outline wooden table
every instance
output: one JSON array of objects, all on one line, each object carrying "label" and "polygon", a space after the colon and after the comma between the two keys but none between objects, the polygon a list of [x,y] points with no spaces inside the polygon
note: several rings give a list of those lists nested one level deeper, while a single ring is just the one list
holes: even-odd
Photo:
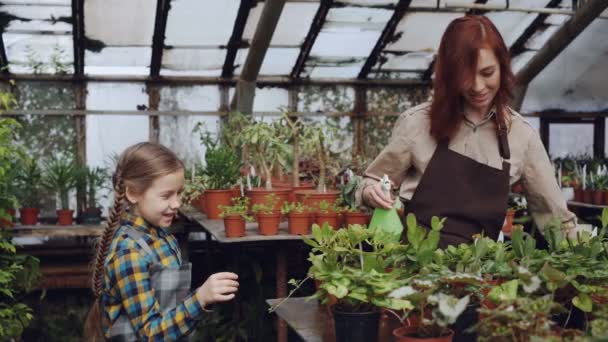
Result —
[{"label": "wooden table", "polygon": [[[228,238],[225,234],[223,220],[213,220],[207,219],[205,215],[196,210],[186,209],[181,211],[182,215],[191,220],[199,224],[211,238],[222,244],[237,244],[248,243],[271,242],[276,249],[276,293],[277,297],[282,298],[287,296],[287,267],[286,244],[279,242],[296,241],[302,241],[302,236],[289,234],[287,228],[287,222],[282,222],[279,227],[279,233],[276,235],[259,235],[257,228],[257,223],[246,223],[246,236],[235,238]],[[278,321],[277,338],[278,342],[287,342],[287,324],[279,317]]]},{"label": "wooden table", "polygon": [[[289,325],[296,333],[300,337],[307,342],[335,341],[333,321],[328,312],[326,307],[320,306],[317,300],[306,300],[306,297],[293,297],[284,301],[277,309],[275,313],[289,324]],[[265,301],[272,307],[278,303],[283,299],[269,299]]]}]

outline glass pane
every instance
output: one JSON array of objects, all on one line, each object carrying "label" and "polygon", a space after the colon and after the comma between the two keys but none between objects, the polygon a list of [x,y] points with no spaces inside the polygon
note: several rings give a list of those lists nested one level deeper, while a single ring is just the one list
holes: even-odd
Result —
[{"label": "glass pane", "polygon": [[380,66],[380,70],[384,71],[399,70],[409,71],[410,70],[419,70],[424,71],[429,68],[430,65],[434,58],[434,53],[430,52],[413,52],[404,54],[402,53],[398,53],[382,52],[378,62],[374,68],[376,71]]},{"label": "glass pane", "polygon": [[[270,47],[267,51],[260,70],[260,75],[269,76],[286,76],[290,74],[296,62],[300,52],[300,48],[274,48]],[[237,54],[237,58],[235,60],[235,64],[236,68],[234,72],[235,75],[240,75],[244,63],[249,49],[240,49]]]},{"label": "glass pane", "polygon": [[[88,82],[87,87],[86,108],[92,110],[124,110],[133,111],[138,109],[138,106],[148,106],[148,96],[146,92],[144,84],[130,83],[91,82]],[[146,130],[149,128],[146,124]]]},{"label": "glass pane", "polygon": [[593,124],[551,124],[549,128],[549,153],[552,158],[564,157],[568,155],[580,155],[582,154],[593,155]]},{"label": "glass pane", "polygon": [[[271,40],[271,48],[273,45],[290,46],[298,46],[303,43],[309,30],[315,15],[319,7],[319,3],[293,3],[287,2],[284,7]],[[250,44],[256,29],[265,3],[261,2],[251,9],[243,35],[243,39]]]},{"label": "glass pane", "polygon": [[134,0],[130,1],[112,0],[86,0],[84,4],[85,34],[87,38],[100,41],[106,46],[151,46],[154,28],[157,3],[157,0]]},{"label": "glass pane", "polygon": [[533,50],[537,50],[541,48],[547,41],[560,27],[556,25],[552,25],[542,29],[542,28],[536,31],[525,44],[525,48]]},{"label": "glass pane", "polygon": [[[450,22],[455,19],[462,16],[462,13],[408,13],[400,21],[395,32],[395,36],[399,36],[398,40],[392,43],[387,44],[384,50],[391,51],[435,51],[439,48],[439,43],[444,32]],[[424,32],[424,34],[419,33]]]},{"label": "glass pane", "polygon": [[71,15],[71,6],[47,6],[25,5],[13,5],[4,5],[0,6],[0,10],[7,19],[8,22],[4,32],[24,33],[40,33],[41,31],[67,34],[72,32]]},{"label": "glass pane", "polygon": [[171,3],[171,8],[168,15],[165,39],[165,45],[177,47],[184,46],[218,46],[227,44],[232,33],[240,4],[240,0],[205,1],[195,0],[173,0]]},{"label": "glass pane", "polygon": [[186,116],[167,116],[159,116],[160,130],[159,141],[177,154],[187,167],[191,167],[192,165],[199,164],[204,160],[205,147],[201,144],[199,133],[192,132],[199,122],[203,123],[206,131],[217,132],[219,125],[219,115],[215,116],[202,116],[198,115]]},{"label": "glass pane", "polygon": [[368,57],[380,36],[381,32],[375,31],[367,32],[355,31],[329,31],[324,28],[319,34],[310,52],[310,57]]},{"label": "glass pane", "polygon": [[148,75],[150,71],[149,67],[151,59],[151,48],[147,47],[107,47],[98,52],[94,52],[89,50],[85,50],[85,73],[92,75]]},{"label": "glass pane", "polygon": [[364,159],[363,164],[367,165],[376,158],[381,151],[388,143],[395,123],[398,118],[398,115],[385,116],[373,115],[369,115],[365,117],[363,122],[365,134],[361,135],[363,139],[362,143],[364,147]]},{"label": "glass pane", "polygon": [[[307,67],[304,70],[303,74],[312,78],[345,78],[343,79],[353,78],[357,77],[363,66],[365,61],[359,61],[351,63],[331,63],[320,61],[318,58],[313,61],[307,62]],[[321,66],[309,67],[308,63],[319,63],[331,65],[331,64],[346,65],[344,66]]]},{"label": "glass pane", "polygon": [[354,5],[367,6],[385,6],[394,5],[399,1],[395,0],[343,0],[345,1],[340,1],[342,2]]},{"label": "glass pane", "polygon": [[[257,87],[255,93],[253,108],[253,112],[273,112],[268,115],[274,116],[283,108],[288,108],[288,97],[289,97],[287,89],[272,87]],[[233,86],[229,90],[229,98],[231,102],[234,97],[235,91]]]},{"label": "glass pane", "polygon": [[164,111],[215,111],[220,109],[220,89],[216,86],[172,86],[170,87],[163,87],[160,91],[160,97],[159,110]]},{"label": "glass pane", "polygon": [[220,76],[222,71],[226,55],[226,50],[222,49],[165,49],[163,53],[161,75],[177,75],[200,76]]},{"label": "glass pane", "polygon": [[58,74],[67,73],[73,73],[73,41],[71,35],[62,35],[20,34],[6,33],[2,35],[6,49],[7,58],[9,63],[9,70],[14,73]]},{"label": "glass pane", "polygon": [[354,102],[354,89],[349,87],[335,86],[308,86],[298,89],[298,111],[303,112],[347,112],[352,111]]},{"label": "glass pane", "polygon": [[532,58],[536,53],[536,51],[526,51],[514,57],[513,58],[511,62],[512,66],[513,72],[516,73],[522,69]]},{"label": "glass pane", "polygon": [[367,91],[367,98],[368,112],[378,114],[385,113],[402,113],[408,109],[428,100],[430,100],[430,87],[424,86],[417,87],[413,87],[400,89],[398,88],[372,88]]}]

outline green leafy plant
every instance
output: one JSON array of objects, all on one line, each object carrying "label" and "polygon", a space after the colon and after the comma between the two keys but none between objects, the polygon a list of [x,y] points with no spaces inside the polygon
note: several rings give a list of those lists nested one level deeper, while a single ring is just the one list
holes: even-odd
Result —
[{"label": "green leafy plant", "polygon": [[265,214],[269,215],[274,213],[276,209],[274,209],[277,204],[279,200],[278,196],[274,193],[273,193],[266,195],[264,198],[264,202],[262,203],[258,203],[252,206],[251,211],[255,214]]},{"label": "green leafy plant", "polygon": [[356,191],[361,181],[361,177],[359,176],[353,175],[349,180],[347,184],[344,185],[341,189],[341,197],[342,201],[345,205],[346,209],[352,212],[354,212],[358,210],[355,197]]},{"label": "green leafy plant", "polygon": [[46,174],[43,178],[43,185],[49,189],[56,192],[59,196],[61,209],[65,210],[69,210],[69,192],[76,187],[78,180],[78,168],[73,160],[63,157],[55,158],[45,163],[45,168]]},{"label": "green leafy plant", "polygon": [[252,216],[248,215],[249,203],[249,198],[245,197],[240,198],[231,198],[232,206],[220,206],[221,212],[220,217],[223,218],[229,216],[238,216],[242,217],[246,221],[251,222],[255,221]]},{"label": "green leafy plant", "polygon": [[339,213],[343,211],[345,209],[339,204],[341,204],[340,200],[336,200],[335,202],[331,203],[325,200],[323,200],[319,202],[318,207],[318,212],[327,214],[328,213]]},{"label": "green leafy plant", "polygon": [[15,246],[12,243],[9,235],[9,231],[4,230],[0,230],[0,340],[6,340],[19,339],[25,327],[27,327],[33,318],[33,312],[28,306],[20,302],[22,293],[29,292],[36,285],[40,277],[39,266],[39,260],[31,256],[23,255],[17,255]]},{"label": "green leafy plant", "polygon": [[237,184],[240,177],[241,160],[234,150],[227,146],[219,145],[218,141],[213,139],[208,131],[200,130],[200,136],[201,142],[206,146],[205,157],[205,167],[202,172],[205,182],[206,189],[221,190],[228,189]]},{"label": "green leafy plant", "polygon": [[30,208],[34,208],[38,207],[39,203],[40,192],[43,184],[42,172],[36,160],[26,157],[21,160],[18,166],[19,171],[17,175],[17,185],[21,190],[17,195],[20,203],[23,207]]},{"label": "green leafy plant", "polygon": [[18,205],[16,194],[20,193],[19,185],[17,181],[20,171],[18,167],[22,157],[22,153],[21,149],[14,145],[14,140],[15,132],[21,127],[15,120],[11,119],[0,118],[0,217],[8,219],[8,215],[4,210],[14,208]]},{"label": "green leafy plant", "polygon": [[308,206],[304,205],[300,202],[284,202],[281,208],[281,214],[283,215],[287,215],[291,213],[296,213],[300,214],[310,212],[312,211],[312,208]]},{"label": "green leafy plant", "polygon": [[494,309],[480,309],[480,312],[483,316],[475,326],[474,329],[478,334],[478,341],[488,341],[505,340],[521,342],[531,341],[533,337],[541,338],[550,337],[553,333],[552,328],[555,323],[551,321],[551,316],[565,311],[560,305],[554,302],[550,296],[545,296],[536,298],[523,297],[504,302]]},{"label": "green leafy plant", "polygon": [[287,158],[290,153],[290,146],[286,143],[287,138],[277,130],[276,125],[262,121],[249,124],[241,133],[242,142],[246,145],[254,163],[258,168],[262,170],[265,176],[265,188],[268,190],[272,189],[272,170],[278,165],[286,165]]},{"label": "green leafy plant", "polygon": [[[308,273],[308,277],[301,281],[291,280],[290,283],[295,286],[290,295],[300,288],[304,282],[312,278],[320,282],[319,288],[311,298],[317,299],[322,303],[327,303],[331,296],[337,298],[336,307],[343,311],[352,312],[359,312],[372,311],[382,307],[397,310],[408,310],[413,308],[409,301],[395,298],[391,298],[386,295],[401,285],[399,279],[404,276],[401,270],[396,268],[389,271],[395,264],[397,251],[405,248],[404,246],[393,242],[381,231],[374,229],[367,229],[358,225],[353,225],[346,229],[334,230],[326,223],[321,227],[315,224],[312,228],[312,239],[304,238],[305,243],[312,247],[308,260],[312,263]],[[274,311],[282,302],[269,310]]]},{"label": "green leafy plant", "polygon": [[98,167],[92,167],[86,166],[77,171],[78,172],[80,185],[85,189],[86,197],[86,208],[98,208],[101,197],[98,195],[100,190],[104,187],[106,183],[109,179],[108,171],[106,168]]}]

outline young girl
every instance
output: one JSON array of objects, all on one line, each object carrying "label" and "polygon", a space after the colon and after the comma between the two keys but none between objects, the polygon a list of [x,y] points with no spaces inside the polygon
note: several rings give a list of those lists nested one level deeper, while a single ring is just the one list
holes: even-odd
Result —
[{"label": "young girl", "polygon": [[190,294],[191,263],[183,263],[176,239],[167,230],[181,205],[180,198],[184,183],[184,168],[182,163],[166,146],[150,143],[140,143],[126,149],[120,157],[113,177],[114,203],[109,213],[106,228],[98,246],[92,282],[93,292],[96,299],[87,319],[85,330],[88,342],[103,338],[115,341],[174,341],[191,333],[205,312],[205,305],[233,299],[238,288],[237,274],[226,272],[213,274],[194,292]]}]

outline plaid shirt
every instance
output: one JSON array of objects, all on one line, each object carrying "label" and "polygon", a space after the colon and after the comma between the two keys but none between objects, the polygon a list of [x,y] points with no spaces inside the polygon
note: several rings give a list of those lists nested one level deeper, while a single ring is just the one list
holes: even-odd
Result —
[{"label": "plaid shirt", "polygon": [[[101,300],[103,307],[103,313],[109,322],[115,322],[119,315],[127,315],[140,340],[145,341],[159,341],[176,340],[192,332],[198,321],[202,317],[203,309],[195,296],[195,292],[188,295],[183,302],[168,310],[162,311],[155,297],[155,292],[151,285],[148,269],[155,262],[165,266],[179,267],[182,263],[181,254],[175,237],[162,228],[153,226],[145,222],[143,218],[127,214],[123,219],[113,238],[108,255],[104,264],[105,271],[103,281],[103,289]],[[145,234],[144,239],[154,252],[154,256],[146,255],[132,238],[126,235],[125,230],[130,227]],[[109,326],[104,326],[104,331],[108,338]]]}]

